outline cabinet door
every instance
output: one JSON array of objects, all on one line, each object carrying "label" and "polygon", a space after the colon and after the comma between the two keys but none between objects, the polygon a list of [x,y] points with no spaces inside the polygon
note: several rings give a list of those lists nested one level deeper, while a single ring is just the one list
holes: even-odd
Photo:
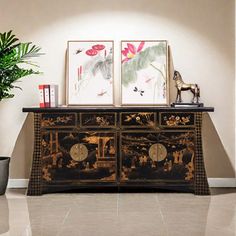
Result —
[{"label": "cabinet door", "polygon": [[161,132],[157,135],[157,143],[150,148],[149,152],[152,157],[152,159],[156,158],[156,168],[155,177],[162,180],[175,181],[179,183],[186,183],[193,182],[194,176],[194,167],[195,145],[194,139],[196,134],[192,131],[165,131]]},{"label": "cabinet door", "polygon": [[150,132],[144,131],[146,132],[123,132],[121,136],[121,182],[128,181],[173,181],[186,182],[193,181],[194,169],[194,132],[180,131]]},{"label": "cabinet door", "polygon": [[99,132],[95,131],[95,132],[89,131],[91,132],[84,132],[80,133],[80,144],[84,149],[86,154],[79,169],[80,169],[80,180],[84,182],[92,181],[97,182],[112,182],[116,181],[116,132],[107,132],[103,131]]},{"label": "cabinet door", "polygon": [[42,161],[43,181],[48,183],[59,182],[63,182],[98,181],[116,181],[116,137],[115,133],[109,132],[83,132],[55,131],[47,131],[42,134],[42,146],[41,151]]},{"label": "cabinet door", "polygon": [[122,132],[121,135],[120,145],[121,149],[121,164],[120,162],[121,170],[121,176],[120,178],[121,182],[128,181],[147,181],[155,179],[153,175],[154,169],[154,162],[150,156],[149,151],[152,146],[157,143],[157,132],[137,131],[130,131],[128,132]]},{"label": "cabinet door", "polygon": [[51,131],[46,131],[42,133],[41,142],[41,148],[42,170],[42,177],[44,182],[48,183],[61,182],[65,182],[78,181],[79,179],[78,166],[81,165],[80,162],[74,161],[71,157],[70,152],[71,148],[79,142],[79,132],[62,131],[50,130]]}]

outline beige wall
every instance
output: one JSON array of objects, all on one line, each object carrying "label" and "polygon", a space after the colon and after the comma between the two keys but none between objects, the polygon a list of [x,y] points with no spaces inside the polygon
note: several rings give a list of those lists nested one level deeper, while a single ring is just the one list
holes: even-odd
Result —
[{"label": "beige wall", "polygon": [[[201,88],[201,97],[206,106],[215,106],[215,112],[204,116],[203,131],[204,136],[205,158],[209,177],[234,177],[235,155],[235,100],[234,96],[235,62],[234,52],[235,42],[234,0],[137,0],[133,1],[121,0],[52,0],[48,1],[42,0],[0,0],[0,31],[6,31],[12,28],[21,40],[32,41],[42,47],[46,55],[38,59],[44,75],[30,78],[25,78],[21,84],[23,92],[17,90],[15,98],[0,103],[0,153],[4,155],[12,155],[11,178],[28,178],[32,152],[33,139],[32,132],[32,117],[26,118],[26,114],[21,113],[21,107],[38,105],[37,85],[41,83],[56,83],[60,85],[60,103],[65,103],[65,53],[67,40],[74,39],[82,40],[91,39],[115,39],[115,53],[116,105],[118,102],[120,69],[119,71],[119,53],[120,39],[167,39],[170,45],[174,67],[181,72],[185,81],[198,83]],[[171,99],[176,95],[172,87]]]}]

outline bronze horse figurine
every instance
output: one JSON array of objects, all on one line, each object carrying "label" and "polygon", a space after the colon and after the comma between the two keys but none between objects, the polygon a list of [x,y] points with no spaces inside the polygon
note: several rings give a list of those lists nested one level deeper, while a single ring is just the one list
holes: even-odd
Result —
[{"label": "bronze horse figurine", "polygon": [[182,103],[181,92],[184,91],[190,90],[192,92],[193,96],[192,103],[199,103],[200,94],[200,90],[197,84],[188,84],[183,81],[182,77],[178,71],[174,71],[174,75],[173,80],[175,80],[175,85],[177,89],[177,94],[176,101],[174,102],[178,103]]}]

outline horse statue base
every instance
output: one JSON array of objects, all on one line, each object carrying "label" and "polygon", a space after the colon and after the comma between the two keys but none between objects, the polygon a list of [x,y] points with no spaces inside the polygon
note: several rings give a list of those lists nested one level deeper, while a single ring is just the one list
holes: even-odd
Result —
[{"label": "horse statue base", "polygon": [[173,102],[172,104],[171,102],[171,107],[204,107],[204,104],[202,103],[183,103]]}]

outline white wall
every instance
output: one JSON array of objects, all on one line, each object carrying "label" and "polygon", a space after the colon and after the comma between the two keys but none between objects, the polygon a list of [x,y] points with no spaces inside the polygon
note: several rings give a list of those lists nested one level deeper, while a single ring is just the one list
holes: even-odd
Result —
[{"label": "white wall", "polygon": [[[115,39],[115,62],[116,94],[119,94],[119,80],[120,74],[119,61],[120,39],[168,39],[171,48],[175,69],[179,70],[186,81],[197,83],[201,86],[201,97],[206,106],[215,106],[215,112],[211,114],[208,120],[213,126],[215,131],[213,135],[217,137],[225,150],[225,157],[214,158],[217,153],[213,155],[214,145],[210,134],[205,142],[208,149],[206,158],[208,169],[213,177],[232,177],[232,170],[235,165],[235,101],[234,96],[235,62],[234,53],[235,41],[234,0],[137,0],[133,1],[121,0],[47,0],[20,0],[0,0],[0,32],[12,29],[22,41],[32,41],[41,46],[46,55],[38,60],[44,75],[23,79],[21,84],[23,91],[15,91],[15,98],[0,103],[0,154],[11,155],[18,135],[26,118],[26,114],[21,113],[22,107],[38,105],[37,85],[43,83],[58,83],[60,87],[60,103],[65,103],[65,56],[67,40],[75,39],[80,40]],[[221,161],[228,162],[226,169],[217,172],[222,166]],[[19,160],[26,158],[22,153],[18,153]],[[118,96],[116,96],[116,105],[118,102]],[[17,165],[11,171],[16,171]],[[208,129],[206,124],[205,133]],[[33,143],[26,139],[27,142]]]}]

